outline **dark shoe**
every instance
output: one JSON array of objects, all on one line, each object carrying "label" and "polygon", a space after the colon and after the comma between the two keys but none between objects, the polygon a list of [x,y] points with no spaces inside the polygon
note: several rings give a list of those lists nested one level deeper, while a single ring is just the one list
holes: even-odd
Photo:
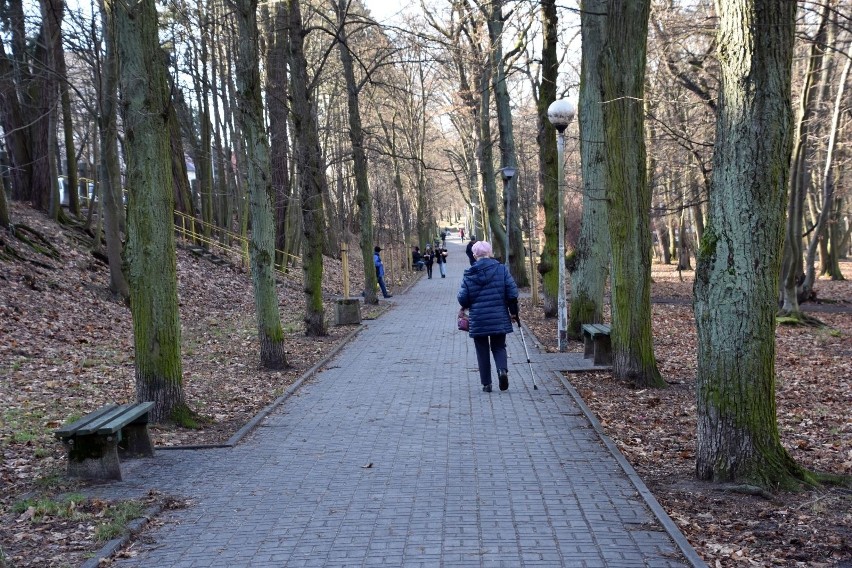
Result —
[{"label": "dark shoe", "polygon": [[384,298],[391,298],[394,296],[391,294],[387,294],[389,295],[385,295]]},{"label": "dark shoe", "polygon": [[444,278],[447,276],[443,275],[440,277]]},{"label": "dark shoe", "polygon": [[508,376],[508,370],[500,370],[498,373],[499,390],[503,391],[507,390],[509,385]]},{"label": "dark shoe", "polygon": [[492,392],[492,385],[490,384],[486,385],[485,384],[482,388],[483,392],[490,393]]}]

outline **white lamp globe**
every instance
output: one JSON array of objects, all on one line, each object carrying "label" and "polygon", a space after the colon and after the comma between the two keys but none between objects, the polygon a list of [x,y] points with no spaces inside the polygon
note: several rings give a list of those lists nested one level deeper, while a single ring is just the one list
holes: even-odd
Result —
[{"label": "white lamp globe", "polygon": [[566,99],[561,99],[555,101],[548,106],[548,118],[555,128],[560,132],[564,131],[575,115],[575,108],[573,104]]}]

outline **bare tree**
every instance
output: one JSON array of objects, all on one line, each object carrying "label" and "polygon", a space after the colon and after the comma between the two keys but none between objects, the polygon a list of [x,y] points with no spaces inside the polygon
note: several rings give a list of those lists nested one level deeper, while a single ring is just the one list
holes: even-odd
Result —
[{"label": "bare tree", "polygon": [[626,3],[616,0],[609,0],[607,7],[606,38],[601,59],[601,82],[604,105],[603,120],[606,145],[608,220],[612,254],[612,330],[613,376],[646,387],[666,387],[657,367],[651,329],[650,281],[651,243],[650,224],[651,194],[648,180],[644,131],[644,95],[647,37],[650,0],[638,0]]},{"label": "bare tree", "polygon": [[771,0],[721,0],[718,40],[722,76],[708,224],[701,244],[696,275],[694,309],[698,335],[696,472],[699,479],[723,482],[741,482],[771,488],[796,486],[800,481],[813,482],[813,478],[795,463],[781,444],[777,425],[775,395],[775,319],[780,261],[779,244],[783,236],[785,195],[788,187],[792,141],[791,74],[795,26],[796,3]]},{"label": "bare tree", "polygon": [[268,369],[281,369],[287,366],[283,330],[281,325],[274,272],[274,262],[275,226],[272,206],[275,196],[270,175],[269,150],[263,118],[262,85],[260,77],[257,14],[257,0],[236,0],[235,5],[239,27],[239,48],[237,60],[238,118],[245,141],[248,188],[251,206],[252,227],[249,243],[259,342],[261,365]]},{"label": "bare tree", "polygon": [[159,45],[157,14],[153,0],[105,0],[105,6],[115,25],[115,38],[119,63],[123,116],[126,140],[127,180],[129,191],[129,207],[127,257],[131,310],[133,317],[137,400],[156,402],[152,414],[155,421],[175,421],[186,423],[190,420],[183,389],[174,234],[172,230],[173,194],[169,150],[168,107],[170,103],[165,64]]}]

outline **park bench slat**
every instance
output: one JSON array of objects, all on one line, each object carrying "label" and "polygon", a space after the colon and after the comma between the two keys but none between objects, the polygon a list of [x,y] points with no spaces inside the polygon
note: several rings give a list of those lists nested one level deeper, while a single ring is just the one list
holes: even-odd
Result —
[{"label": "park bench slat", "polygon": [[[99,433],[104,424],[121,417],[124,412],[131,408],[132,404],[125,404],[113,408],[108,412],[102,415],[96,419],[89,422],[77,430],[74,434],[78,436],[84,436]],[[105,433],[112,433],[110,432],[102,432]]]},{"label": "park bench slat", "polygon": [[118,450],[126,457],[153,456],[154,448],[149,435],[147,416],[155,402],[119,404],[109,404],[53,432],[60,439],[68,449],[68,476],[92,479],[122,479]]},{"label": "park bench slat", "polygon": [[150,409],[154,406],[154,402],[147,402],[145,403],[122,405],[126,407],[120,414],[113,417],[107,422],[102,424],[97,430],[98,434],[103,435],[116,432],[128,424],[133,422],[142,416],[148,413]]},{"label": "park bench slat", "polygon": [[61,439],[71,437],[77,434],[79,429],[92,422],[100,418],[118,407],[114,403],[103,407],[89,414],[70,424],[64,426],[54,431],[55,437]]},{"label": "park bench slat", "polygon": [[611,326],[606,324],[583,324],[582,329],[583,333],[587,334],[594,337],[598,335],[609,335],[611,332]]},{"label": "park bench slat", "polygon": [[581,326],[584,342],[584,358],[592,358],[595,365],[610,365],[612,361],[610,340],[611,328],[610,324],[596,324],[584,324]]}]

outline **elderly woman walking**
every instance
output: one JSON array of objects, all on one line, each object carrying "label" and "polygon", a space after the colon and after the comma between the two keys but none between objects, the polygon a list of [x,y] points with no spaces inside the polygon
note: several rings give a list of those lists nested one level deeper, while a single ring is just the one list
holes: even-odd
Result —
[{"label": "elderly woman walking", "polygon": [[518,288],[507,268],[492,258],[492,246],[486,241],[479,241],[473,245],[472,252],[476,261],[470,268],[466,269],[457,298],[463,310],[469,310],[469,335],[473,338],[476,351],[481,384],[484,392],[492,392],[491,354],[493,354],[498,377],[500,391],[508,390],[508,368],[506,346],[506,334],[512,332],[512,320],[519,322]]}]

